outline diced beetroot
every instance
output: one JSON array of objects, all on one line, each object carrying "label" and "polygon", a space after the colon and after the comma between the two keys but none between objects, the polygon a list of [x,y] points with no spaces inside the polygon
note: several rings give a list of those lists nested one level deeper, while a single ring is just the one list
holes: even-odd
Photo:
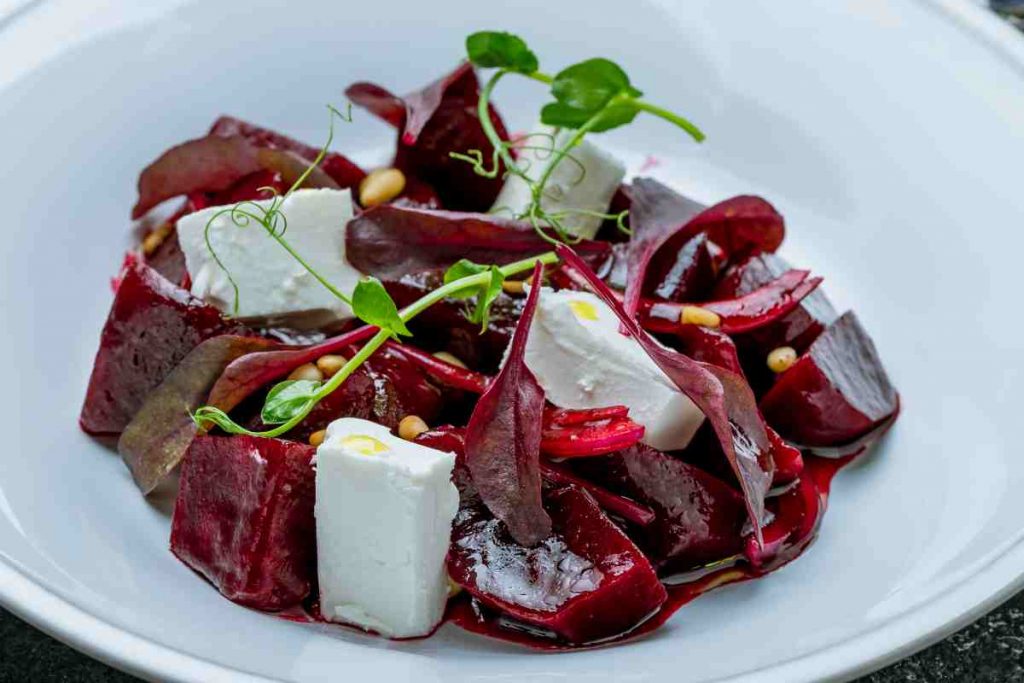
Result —
[{"label": "diced beetroot", "polygon": [[758,545],[751,536],[747,538],[744,549],[745,558],[757,569],[770,570],[788,561],[801,552],[817,531],[826,506],[824,498],[811,477],[805,477],[793,488],[772,501],[769,507],[774,516],[772,520],[763,530],[764,544]]},{"label": "diced beetroot", "polygon": [[742,549],[741,531],[747,516],[742,496],[734,488],[699,468],[643,444],[637,444],[629,448],[601,458],[573,460],[573,469],[583,476],[604,486],[613,492],[629,497],[651,508],[655,513],[655,521],[645,526],[629,532],[662,574],[686,570],[734,555]]},{"label": "diced beetroot", "polygon": [[680,325],[675,333],[681,351],[695,360],[719,366],[742,375],[743,373],[735,344],[729,336],[721,331],[697,325]]},{"label": "diced beetroot", "polygon": [[833,446],[853,440],[869,432],[897,410],[898,397],[882,365],[872,341],[853,312],[847,312],[827,328],[804,355],[788,370],[779,377],[776,383],[762,399],[760,406],[769,423],[790,441],[809,446]]},{"label": "diced beetroot", "polygon": [[[827,326],[839,316],[820,287],[802,299],[799,306],[783,318],[763,328],[756,330],[745,336],[744,341],[752,343],[760,357],[759,361],[762,366],[765,355],[773,349],[782,346],[792,346],[802,353]],[[762,253],[753,256],[729,270],[714,290],[713,297],[717,299],[735,298],[748,294],[775,280],[791,269],[790,265],[782,258],[772,253]]]},{"label": "diced beetroot", "polygon": [[[310,163],[315,160],[321,150],[276,132],[230,116],[222,116],[216,120],[210,130],[210,135],[225,137],[235,135],[244,137],[251,143],[259,147],[284,150],[297,154]],[[320,166],[340,187],[344,188],[356,186],[366,174],[363,170],[342,155],[334,152],[328,152]]]},{"label": "diced beetroot", "polygon": [[700,301],[709,294],[716,277],[715,265],[708,247],[708,240],[705,233],[701,233],[686,241],[679,249],[662,248],[655,252],[648,266],[645,278],[644,294],[675,302]]},{"label": "diced beetroot", "polygon": [[315,574],[314,471],[310,461],[316,450],[311,446],[285,441],[244,436],[220,437],[198,437],[191,445],[182,467],[181,481],[172,521],[171,550],[183,562],[207,578],[228,599],[258,609],[274,611],[296,605],[309,595]]},{"label": "diced beetroot", "polygon": [[605,516],[591,496],[573,485],[551,491],[546,497],[546,508],[553,519],[554,534],[530,549],[514,543],[503,525],[493,518],[475,495],[465,495],[454,523],[448,566],[451,578],[482,603],[516,621],[545,630],[570,643],[584,644],[624,634],[655,612],[668,596],[647,559],[620,529]]},{"label": "diced beetroot", "polygon": [[191,296],[185,291],[169,282],[148,266],[130,258],[122,274],[112,307],[103,330],[80,419],[81,428],[90,434],[116,434],[121,432],[142,404],[148,393],[160,383],[185,355],[205,339],[224,333],[244,333],[244,328],[224,320],[218,310]]},{"label": "diced beetroot", "polygon": [[558,464],[548,461],[542,461],[540,465],[542,475],[545,481],[557,485],[575,485],[590,494],[605,511],[625,521],[638,526],[645,526],[655,520],[655,513],[649,508],[625,497],[615,494],[608,490],[574,474],[564,464]]},{"label": "diced beetroot", "polygon": [[[437,417],[443,406],[443,395],[441,389],[431,382],[420,366],[395,350],[385,347],[377,351],[336,390],[322,400],[301,423],[288,433],[288,438],[306,440],[311,434],[325,428],[333,420],[343,417],[355,417],[372,421],[392,429],[407,415],[417,415],[429,423]],[[268,429],[257,417],[252,423],[258,429]],[[343,353],[348,357],[353,356],[357,349],[352,348]]]}]

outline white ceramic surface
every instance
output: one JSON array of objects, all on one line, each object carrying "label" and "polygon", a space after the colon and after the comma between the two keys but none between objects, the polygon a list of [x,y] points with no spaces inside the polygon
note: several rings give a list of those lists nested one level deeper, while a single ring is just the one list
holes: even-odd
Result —
[{"label": "white ceramic surface", "polygon": [[[624,2],[526,0],[505,11],[478,1],[369,3],[116,1],[85,3],[42,0],[0,23],[0,145],[4,186],[0,254],[0,357],[6,360],[7,389],[0,394],[5,449],[0,459],[0,603],[51,633],[104,660],[153,679],[216,680],[254,676],[292,680],[601,681],[809,680],[862,673],[937,639],[1012,594],[1024,574],[1024,461],[1020,441],[1022,327],[1018,291],[1024,208],[1024,41],[976,8],[944,1],[834,0],[796,3],[647,0]],[[688,113],[710,136],[700,149],[658,121],[647,120],[607,138],[617,148],[676,160],[659,170],[705,200],[740,192],[762,192],[782,209],[791,228],[784,254],[826,276],[828,291],[840,307],[856,306],[904,397],[905,414],[876,456],[840,474],[820,538],[799,561],[766,579],[717,591],[682,610],[655,636],[627,646],[576,654],[540,655],[445,628],[435,638],[407,644],[285,622],[227,603],[167,552],[168,521],[160,506],[139,497],[118,458],[78,432],[76,417],[126,235],[136,172],[166,146],[201,133],[218,113],[230,112],[317,142],[324,135],[326,101],[340,102],[342,88],[353,79],[375,79],[402,91],[433,78],[459,59],[464,34],[484,26],[524,33],[549,66],[600,53],[621,61],[651,98]],[[385,128],[359,113],[336,138],[339,150],[365,153],[388,142]],[[527,127],[543,93],[526,82],[501,93],[500,105],[515,129]]]}]

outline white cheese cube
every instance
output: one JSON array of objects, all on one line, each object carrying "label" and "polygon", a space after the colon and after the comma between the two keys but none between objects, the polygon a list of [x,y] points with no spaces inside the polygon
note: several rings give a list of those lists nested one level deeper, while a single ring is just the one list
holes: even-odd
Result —
[{"label": "white cheese cube", "polygon": [[427,636],[441,621],[447,600],[448,583],[445,562],[450,540],[451,526],[459,504],[458,490],[450,480],[456,456],[394,437],[386,427],[363,419],[341,418],[329,424],[324,442],[317,448],[315,508],[321,612],[325,619],[356,625],[392,638]]},{"label": "white cheese cube", "polygon": [[[565,158],[556,165],[547,183],[541,205],[549,214],[574,209],[602,213],[606,213],[613,197],[625,175],[625,166],[618,160],[585,139],[568,153],[571,158]],[[563,129],[552,137],[554,129],[542,125],[527,137],[519,154],[518,162],[532,180],[537,181],[553,160],[552,149],[560,149],[575,132]],[[510,174],[495,201],[492,211],[521,213],[530,205],[532,198],[530,188],[522,178]],[[594,237],[603,221],[599,216],[569,213],[561,222],[569,232],[587,239]]]},{"label": "white cheese cube", "polygon": [[[351,317],[351,309],[329,291],[254,220],[246,228],[235,225],[228,207],[210,207],[180,218],[177,223],[178,236],[192,282],[191,293],[231,315],[235,295],[228,273],[238,286],[239,306],[237,318],[273,321],[305,318],[313,325]],[[350,294],[361,274],[345,260],[345,225],[354,216],[350,190],[304,189],[294,192],[279,209],[288,223],[284,238],[302,258],[324,278],[343,293]],[[212,218],[208,241],[228,272],[217,263],[206,242],[206,227]],[[251,203],[267,209],[271,200],[261,200]],[[256,208],[247,203],[242,207],[252,213]]]},{"label": "white cheese cube", "polygon": [[525,350],[525,362],[543,388],[548,400],[559,407],[580,409],[619,405],[627,405],[631,419],[645,426],[644,442],[660,451],[686,448],[705,416],[694,403],[680,391],[632,338],[618,333],[619,321],[613,311],[594,295],[585,292],[544,290],[541,294]]}]

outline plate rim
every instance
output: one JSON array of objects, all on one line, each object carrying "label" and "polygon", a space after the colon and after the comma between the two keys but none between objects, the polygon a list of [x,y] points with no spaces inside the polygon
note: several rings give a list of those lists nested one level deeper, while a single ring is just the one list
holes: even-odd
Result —
[{"label": "plate rim", "polygon": [[[847,680],[876,670],[927,647],[993,610],[1024,587],[1024,538],[1020,537],[994,553],[987,563],[959,578],[947,591],[841,643],[827,645],[789,659],[718,680],[723,683],[744,681],[765,676],[780,680]],[[274,680],[198,657],[130,631],[82,608],[33,579],[4,554],[0,553],[0,606],[39,630],[87,655],[123,671],[148,680],[194,681],[205,680],[270,681]],[[980,4],[962,0],[917,0],[919,4],[935,12],[987,46],[1024,77],[1024,40],[1019,31]],[[39,5],[28,3],[28,9]]]}]

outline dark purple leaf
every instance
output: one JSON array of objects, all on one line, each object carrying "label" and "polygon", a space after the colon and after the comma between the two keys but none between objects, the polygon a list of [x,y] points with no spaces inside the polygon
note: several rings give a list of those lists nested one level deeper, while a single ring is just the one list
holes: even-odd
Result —
[{"label": "dark purple leaf", "polygon": [[[161,202],[174,197],[200,191],[213,192],[225,190],[243,177],[262,170],[272,170],[280,173],[286,184],[291,185],[309,166],[309,162],[292,151],[258,147],[242,136],[224,137],[213,135],[186,142],[171,148],[143,170],[138,181],[138,200],[132,211],[132,218],[137,219]],[[337,183],[321,169],[316,168],[306,181],[304,187],[338,187]]]},{"label": "dark purple leaf", "polygon": [[[314,161],[320,153],[321,149],[306,144],[279,133],[230,116],[222,116],[215,121],[210,131],[209,135],[221,137],[242,136],[257,147],[278,149],[294,153],[309,163]],[[327,152],[319,167],[342,188],[354,187],[367,175],[361,168],[342,155],[335,152]]]},{"label": "dark purple leaf", "polygon": [[[466,462],[474,484],[486,506],[499,519],[504,522],[517,542],[525,546],[532,546],[551,534],[551,520],[541,503],[541,476],[539,463],[542,419],[545,402],[543,390],[524,362],[525,346],[541,289],[535,286],[531,291],[512,340],[508,356],[500,372],[480,398],[469,421],[466,438]],[[543,266],[538,262],[532,275],[539,282]]]},{"label": "dark purple leaf", "polygon": [[168,473],[174,469],[184,456],[198,430],[190,414],[204,403],[211,387],[229,363],[244,354],[278,348],[279,344],[263,338],[231,335],[222,335],[204,341],[191,351],[163,381],[158,387],[151,391],[135,416],[122,433],[117,448],[143,495],[150,493]]},{"label": "dark purple leaf", "polygon": [[637,311],[645,281],[647,268],[653,256],[668,239],[678,232],[704,209],[702,205],[686,198],[657,181],[649,178],[638,178],[632,184],[629,195],[631,200],[630,226],[633,232],[627,254],[627,282],[624,305],[626,311],[631,317]]},{"label": "dark purple leaf", "polygon": [[[346,231],[346,257],[353,266],[362,272],[386,280],[398,280],[411,273],[447,267],[464,258],[478,263],[502,265],[547,251],[551,247],[529,224],[484,214],[470,214],[382,205],[365,211],[349,222]],[[608,243],[585,240],[574,246],[591,267],[600,267],[611,256]]]},{"label": "dark purple leaf", "polygon": [[644,350],[674,384],[698,406],[712,425],[727,459],[740,482],[749,516],[758,535],[764,511],[764,498],[771,484],[773,471],[767,434],[757,408],[753,393],[744,379],[731,370],[693,360],[660,344],[642,329],[636,321],[626,313],[617,298],[570,248],[559,244],[557,251],[564,264],[585,278],[591,290],[615,312],[625,330],[636,339]]},{"label": "dark purple leaf", "polygon": [[[493,179],[476,174],[470,164],[450,157],[451,152],[466,153],[472,150],[481,150],[485,159],[490,160],[493,148],[483,131],[478,115],[479,83],[470,63],[463,63],[452,72],[422,89],[400,98],[378,85],[363,82],[354,84],[346,90],[346,96],[357,105],[364,107],[399,130],[399,137],[394,164],[409,176],[429,182],[438,192],[445,207],[469,211],[485,211],[492,205],[502,184],[503,166]],[[500,117],[492,106],[489,111],[492,124],[501,139],[507,140],[508,136]]]}]

